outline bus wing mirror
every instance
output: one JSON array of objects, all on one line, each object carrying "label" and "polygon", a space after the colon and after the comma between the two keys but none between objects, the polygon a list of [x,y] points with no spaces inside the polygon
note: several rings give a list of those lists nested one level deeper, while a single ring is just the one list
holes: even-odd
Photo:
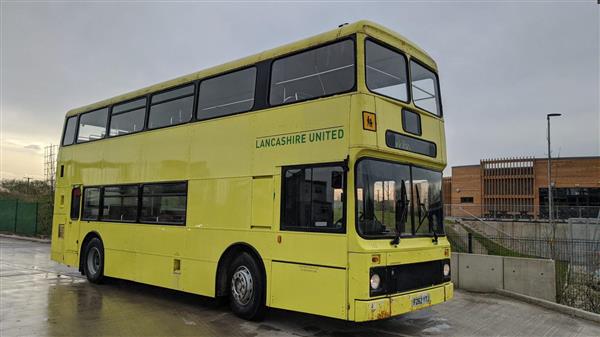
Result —
[{"label": "bus wing mirror", "polygon": [[333,170],[331,179],[332,183],[332,187],[335,189],[342,189],[343,187],[343,173],[341,172],[334,171]]}]

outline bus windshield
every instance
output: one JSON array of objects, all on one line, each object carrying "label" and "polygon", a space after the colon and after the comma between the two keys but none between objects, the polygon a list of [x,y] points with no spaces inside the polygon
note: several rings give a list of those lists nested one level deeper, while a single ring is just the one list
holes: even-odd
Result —
[{"label": "bus windshield", "polygon": [[362,159],[357,166],[356,175],[356,200],[358,231],[363,237],[392,237],[397,233],[403,237],[410,236],[439,234],[443,234],[443,213],[441,189],[442,185],[442,173],[414,166],[371,159]]}]

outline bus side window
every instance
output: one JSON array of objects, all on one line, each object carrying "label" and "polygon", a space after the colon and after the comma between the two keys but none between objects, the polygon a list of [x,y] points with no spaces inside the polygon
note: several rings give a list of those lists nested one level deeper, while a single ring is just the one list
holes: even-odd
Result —
[{"label": "bus side window", "polygon": [[79,187],[74,187],[72,190],[71,200],[70,213],[70,218],[74,220],[80,219],[79,218],[80,210],[81,192],[81,188]]},{"label": "bus side window", "polygon": [[330,165],[328,166],[309,166],[301,168],[296,167],[284,168],[282,178],[283,182],[281,230],[302,231],[318,231],[345,232],[345,218],[344,214],[345,204],[344,192],[345,188],[345,173],[341,166]]}]

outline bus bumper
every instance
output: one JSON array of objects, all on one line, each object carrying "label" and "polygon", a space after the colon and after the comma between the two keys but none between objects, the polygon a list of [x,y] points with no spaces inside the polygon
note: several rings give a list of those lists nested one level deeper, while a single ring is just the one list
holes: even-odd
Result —
[{"label": "bus bumper", "polygon": [[[453,282],[448,282],[446,284],[436,287],[401,295],[388,297],[369,301],[355,300],[355,314],[354,321],[361,322],[383,319],[418,310],[447,301],[453,297]],[[413,298],[420,297],[429,293],[430,302],[414,306],[412,302]]]}]

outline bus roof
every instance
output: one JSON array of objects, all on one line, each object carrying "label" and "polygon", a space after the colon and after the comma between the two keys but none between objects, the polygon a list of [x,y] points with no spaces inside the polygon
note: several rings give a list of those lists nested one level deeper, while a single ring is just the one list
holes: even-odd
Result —
[{"label": "bus roof", "polygon": [[376,23],[364,19],[351,24],[347,24],[330,31],[265,51],[253,55],[212,67],[133,91],[67,111],[67,116],[71,116],[135,98],[190,82],[254,64],[258,62],[322,44],[339,38],[357,33],[363,33],[381,39],[390,44],[395,44],[406,53],[417,58],[422,62],[434,69],[437,69],[434,60],[423,50],[403,36]]}]

